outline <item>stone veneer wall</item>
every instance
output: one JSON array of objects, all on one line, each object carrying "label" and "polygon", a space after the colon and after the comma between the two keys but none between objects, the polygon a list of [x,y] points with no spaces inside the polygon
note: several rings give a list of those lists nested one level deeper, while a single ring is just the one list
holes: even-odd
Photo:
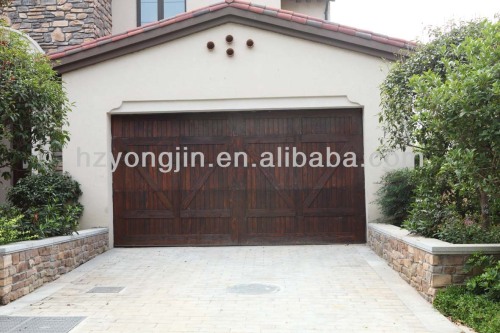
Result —
[{"label": "stone veneer wall", "polygon": [[0,304],[5,305],[33,291],[37,288],[48,282],[58,279],[61,275],[69,272],[75,268],[104,252],[108,249],[108,230],[104,228],[80,231],[79,235],[58,237],[35,241],[29,241],[0,246]]},{"label": "stone veneer wall", "polygon": [[463,272],[463,267],[470,254],[479,251],[496,254],[500,253],[500,244],[482,245],[477,244],[467,245],[460,245],[452,244],[433,239],[408,235],[408,231],[389,225],[368,224],[367,245],[379,256],[388,262],[389,266],[399,273],[402,278],[419,292],[427,301],[432,302],[438,289],[454,284],[462,284],[468,275]]},{"label": "stone veneer wall", "polygon": [[13,0],[10,7],[0,8],[0,17],[6,18],[9,25],[13,28],[26,33],[32,38],[47,52],[57,51],[69,45],[75,45],[111,34],[112,23],[111,18],[111,0]]}]

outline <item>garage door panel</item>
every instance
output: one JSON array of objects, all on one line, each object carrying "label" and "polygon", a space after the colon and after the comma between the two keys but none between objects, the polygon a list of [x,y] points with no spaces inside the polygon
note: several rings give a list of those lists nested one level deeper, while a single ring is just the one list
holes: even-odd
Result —
[{"label": "garage door panel", "polygon": [[229,119],[223,115],[209,115],[197,114],[195,115],[186,115],[182,121],[180,121],[179,134],[180,137],[221,137],[228,136],[231,132],[231,124]]},{"label": "garage door panel", "polygon": [[305,115],[302,119],[301,126],[301,130],[302,134],[328,134],[343,135],[354,134],[352,130],[352,118],[358,110],[353,110],[353,112],[345,111],[339,112],[335,117],[331,117],[331,115],[325,114],[316,116],[312,116]]},{"label": "garage door panel", "polygon": [[248,209],[246,215],[248,218],[265,217],[295,217],[296,213],[294,209],[277,209],[273,208],[271,209]]},{"label": "garage door panel", "polygon": [[[363,169],[359,168],[333,168],[304,166],[300,168],[285,165],[284,156],[286,151],[291,159],[293,146],[309,158],[312,152],[321,152],[326,166],[326,148],[343,155],[347,150],[363,153],[361,110],[311,110],[307,111],[277,111],[166,115],[112,116],[113,155],[120,151],[153,152],[157,155],[164,151],[180,153],[180,168],[175,172],[159,173],[158,165],[128,169],[121,165],[113,175],[115,237],[117,246],[279,244],[329,243],[336,242],[364,242],[365,233]],[[216,157],[221,152],[228,152],[233,157],[235,152],[245,152],[248,157],[248,167],[243,167],[244,158],[239,158],[240,166],[216,167]],[[203,153],[205,166],[193,165],[189,155],[183,156],[184,151]],[[264,152],[273,153],[275,167],[262,167],[260,163]],[[282,166],[277,166],[280,148]]]},{"label": "garage door panel", "polygon": [[[281,112],[265,112],[252,113],[243,115],[245,122],[244,130],[242,134],[245,137],[273,137],[278,138],[284,135],[290,135],[290,129],[294,128],[295,119],[288,114]],[[273,117],[272,114],[281,114],[281,117]]]},{"label": "garage door panel", "polygon": [[187,168],[178,176],[181,180],[181,210],[210,208],[211,209],[217,209],[224,208],[229,209],[229,202],[231,198],[232,189],[229,183],[229,178],[227,173],[224,169],[218,168]]},{"label": "garage door panel", "polygon": [[152,219],[167,218],[174,218],[174,215],[172,211],[162,210],[147,209],[141,210],[137,209],[133,210],[134,209],[130,209],[128,210],[124,210],[121,215],[122,218],[127,219],[139,219],[148,218]]},{"label": "garage door panel", "polygon": [[133,237],[148,235],[152,235],[170,233],[174,231],[173,219],[155,219],[137,218],[125,220],[124,226],[127,232],[125,235],[133,235]]},{"label": "garage door panel", "polygon": [[296,220],[294,217],[277,216],[279,217],[263,217],[247,218],[248,231],[247,236],[256,236],[263,235],[275,237],[283,236],[286,234],[292,234],[296,232],[297,229]]},{"label": "garage door panel", "polygon": [[279,179],[272,171],[266,168],[254,168],[248,169],[247,176],[247,186],[246,190],[247,200],[247,207],[249,210],[257,208],[294,208],[295,204],[293,199],[294,191],[289,189],[293,188],[293,183],[289,183]]},{"label": "garage door panel", "polygon": [[212,234],[227,235],[229,238],[231,231],[230,218],[208,218],[204,216],[200,218],[182,218],[181,221],[181,234],[192,235],[203,235]]}]

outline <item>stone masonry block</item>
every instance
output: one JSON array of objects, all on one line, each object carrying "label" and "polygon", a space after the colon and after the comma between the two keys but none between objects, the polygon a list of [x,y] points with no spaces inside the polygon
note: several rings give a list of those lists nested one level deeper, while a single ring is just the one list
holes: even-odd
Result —
[{"label": "stone masonry block", "polygon": [[0,256],[0,267],[6,268],[12,265],[12,256],[13,255],[10,254],[6,255]]},{"label": "stone masonry block", "polygon": [[7,277],[11,274],[9,274],[9,269],[5,268],[7,269],[0,269],[0,279],[2,279]]},{"label": "stone masonry block", "polygon": [[9,277],[5,277],[7,278],[0,279],[0,287],[4,287],[8,286],[12,284],[13,279],[10,275]]},{"label": "stone masonry block", "polygon": [[431,287],[435,287],[433,288],[440,287],[444,287],[450,285],[452,282],[452,276],[448,274],[432,274],[431,285]]},{"label": "stone masonry block", "polygon": [[466,257],[465,255],[447,255],[449,256],[444,256],[441,258],[443,266],[444,265],[450,265],[448,266],[457,265],[463,265],[465,261]]}]

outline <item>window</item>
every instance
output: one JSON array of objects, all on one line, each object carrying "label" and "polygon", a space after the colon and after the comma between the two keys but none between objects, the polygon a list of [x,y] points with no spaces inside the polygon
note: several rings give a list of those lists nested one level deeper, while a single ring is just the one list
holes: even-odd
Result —
[{"label": "window", "polygon": [[137,22],[138,26],[166,18],[169,18],[181,13],[185,12],[185,0],[137,0]]}]

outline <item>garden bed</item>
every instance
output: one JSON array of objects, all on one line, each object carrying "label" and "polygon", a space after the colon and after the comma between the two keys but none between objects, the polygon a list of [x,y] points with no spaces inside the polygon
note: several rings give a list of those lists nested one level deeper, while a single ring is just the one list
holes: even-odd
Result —
[{"label": "garden bed", "polygon": [[104,252],[108,249],[108,228],[96,228],[81,231],[70,236],[63,236],[31,241],[26,241],[0,246],[0,303],[4,305],[29,293],[46,283],[55,280],[66,273]]},{"label": "garden bed", "polygon": [[453,244],[434,239],[410,235],[408,231],[392,225],[368,223],[368,245],[378,255],[388,262],[389,266],[399,273],[402,278],[413,287],[428,301],[432,302],[438,289],[455,284],[462,284],[468,275],[462,270],[467,259],[472,253],[480,251],[486,254],[500,254],[500,244]]}]

